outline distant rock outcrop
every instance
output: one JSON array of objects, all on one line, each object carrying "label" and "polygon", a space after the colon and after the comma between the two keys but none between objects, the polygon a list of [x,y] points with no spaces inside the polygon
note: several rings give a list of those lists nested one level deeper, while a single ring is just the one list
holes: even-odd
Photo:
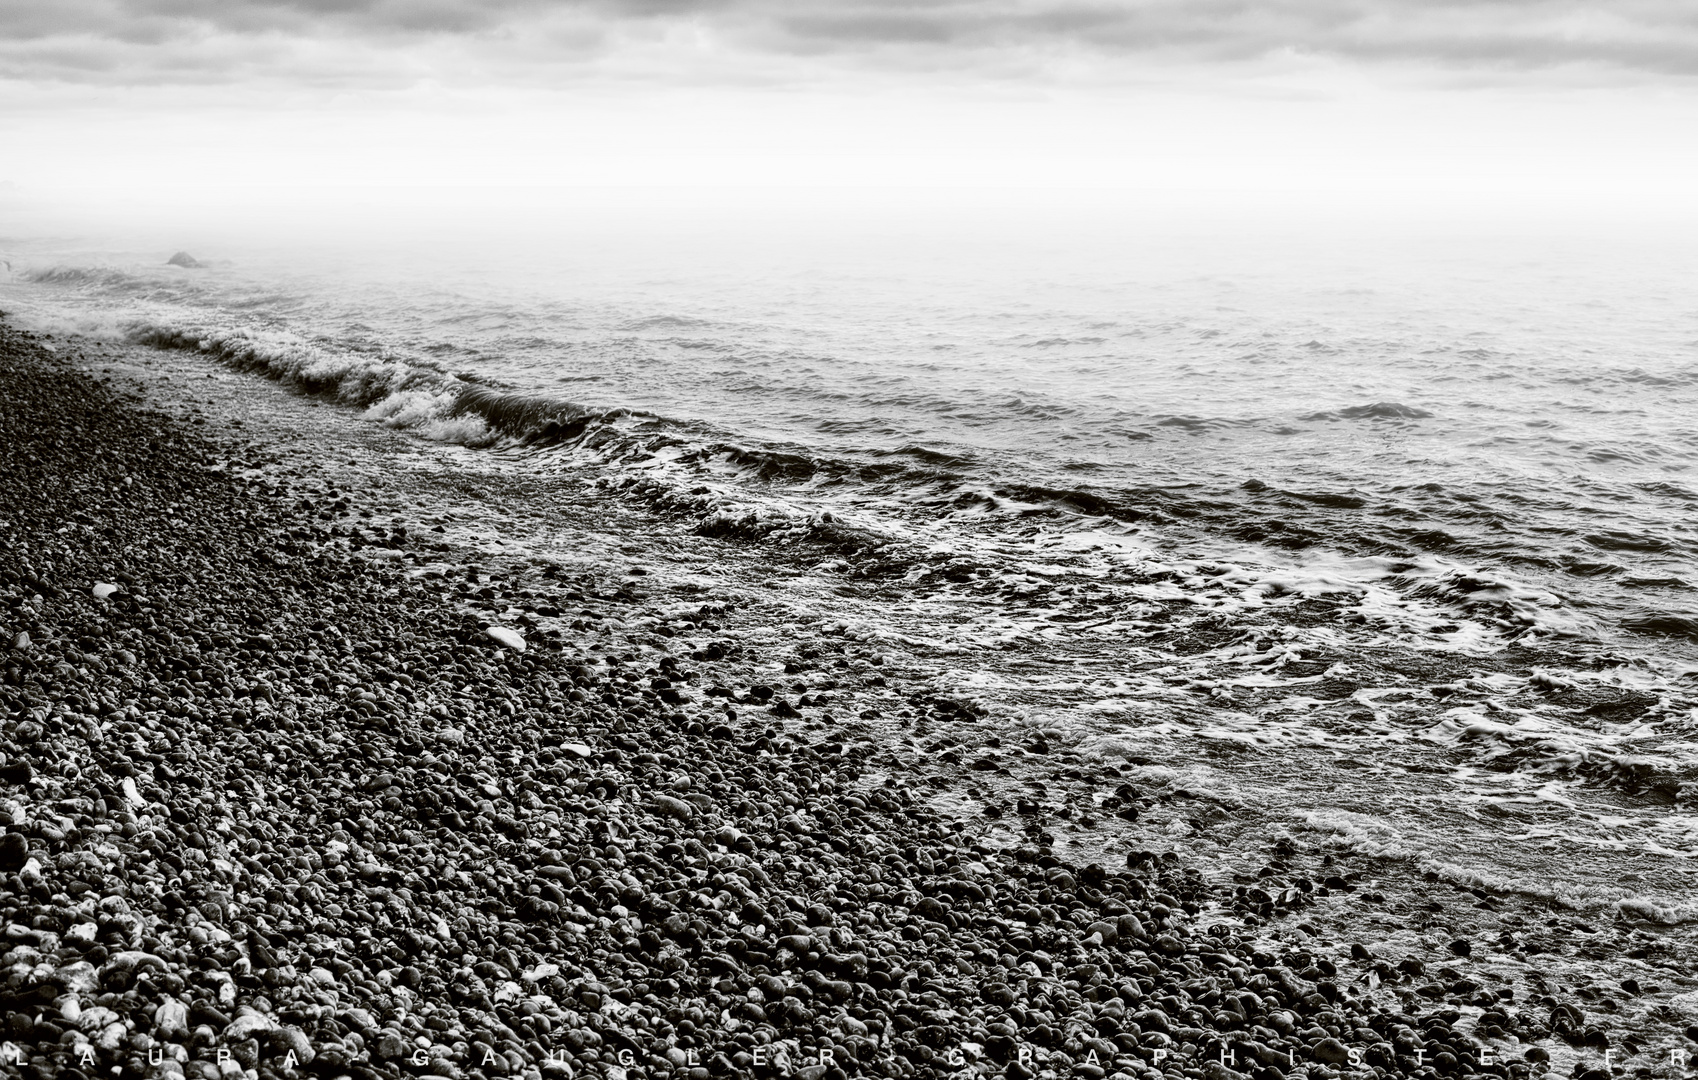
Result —
[{"label": "distant rock outcrop", "polygon": [[199,268],[202,264],[190,254],[184,251],[178,251],[167,260],[167,264],[187,268]]}]

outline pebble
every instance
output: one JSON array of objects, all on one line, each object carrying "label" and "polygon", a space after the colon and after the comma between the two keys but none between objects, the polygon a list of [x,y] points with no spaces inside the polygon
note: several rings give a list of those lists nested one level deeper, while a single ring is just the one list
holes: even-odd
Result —
[{"label": "pebble", "polygon": [[287,1025],[275,1030],[275,1043],[287,1053],[293,1054],[298,1063],[303,1066],[310,1064],[316,1058],[317,1050],[302,1029],[293,1025]]},{"label": "pebble", "polygon": [[518,632],[506,627],[498,626],[488,626],[485,631],[488,636],[504,647],[518,653],[524,653],[527,647],[525,639]]},{"label": "pebble", "polygon": [[655,809],[663,815],[687,821],[695,816],[695,810],[688,802],[665,794],[655,797]]},{"label": "pebble", "polygon": [[[154,1030],[156,1034],[167,1038],[179,1034],[186,1034],[188,1030],[188,1007],[178,999],[171,997],[166,997],[156,1010],[154,1016]],[[230,1037],[231,1033],[227,1031],[225,1036]]]},{"label": "pebble", "polygon": [[1337,1038],[1327,1037],[1316,1043],[1313,1049],[1314,1056],[1324,1062],[1331,1064],[1343,1064],[1349,1061],[1349,1049]]}]

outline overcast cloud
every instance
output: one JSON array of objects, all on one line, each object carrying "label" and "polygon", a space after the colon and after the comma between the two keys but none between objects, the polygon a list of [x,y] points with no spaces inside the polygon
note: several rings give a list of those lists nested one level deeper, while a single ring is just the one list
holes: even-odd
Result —
[{"label": "overcast cloud", "polygon": [[721,205],[763,213],[776,205],[900,207],[985,205],[1076,208],[1213,222],[1227,211],[1284,220],[1291,213],[1492,217],[1501,213],[1691,215],[1698,158],[1698,6],[1692,0],[897,0],[13,0],[0,6],[0,178],[16,181],[0,210],[20,195],[132,220],[199,219],[221,204],[232,221],[277,221],[284,201],[312,221],[319,207],[369,206],[373,215],[416,205],[447,221],[471,206],[643,207]]},{"label": "overcast cloud", "polygon": [[232,83],[260,79],[333,86],[402,86],[417,82],[559,84],[599,73],[640,74],[683,82],[785,80],[801,73],[873,67],[938,72],[961,70],[1025,77],[1086,72],[1093,78],[1133,77],[1146,65],[1290,63],[1306,59],[1433,70],[1488,77],[1548,73],[1597,80],[1698,76],[1698,5],[1688,0],[1615,0],[1609,4],[1546,0],[843,0],[40,0],[0,5],[0,77],[34,81],[146,85]]}]

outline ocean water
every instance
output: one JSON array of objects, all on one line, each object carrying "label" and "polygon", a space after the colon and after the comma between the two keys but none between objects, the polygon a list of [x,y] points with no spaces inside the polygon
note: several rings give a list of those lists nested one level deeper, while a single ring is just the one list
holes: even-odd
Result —
[{"label": "ocean water", "polygon": [[960,253],[876,251],[851,258],[692,265],[686,252],[624,266],[511,251],[477,262],[373,257],[233,256],[185,271],[153,252],[13,250],[9,304],[40,322],[208,355],[349,403],[375,421],[474,446],[588,453],[715,486],[733,503],[825,513],[901,537],[957,517],[972,530],[1111,531],[1147,544],[1310,568],[1357,562],[1372,576],[1385,561],[1464,569],[1525,590],[1546,630],[1629,642],[1634,633],[1698,638],[1698,299],[1698,260],[1674,252],[1505,241],[1497,257],[1426,250],[1333,252],[1331,258],[1277,248],[1192,250],[1169,238],[1165,250],[980,250]]},{"label": "ocean water", "polygon": [[[1170,737],[1367,758],[1414,741],[1444,754],[1453,796],[1539,815],[1498,830],[1526,845],[1648,852],[1683,862],[1698,853],[1698,828],[1679,786],[1698,774],[1692,689],[1698,654],[1698,255],[1673,237],[1584,234],[1248,236],[1156,231],[932,233],[921,228],[884,234],[753,239],[728,232],[683,238],[357,247],[255,245],[196,251],[201,268],[165,266],[170,250],[66,240],[7,240],[1,307],[25,324],[184,351],[345,404],[353,417],[476,449],[524,470],[589,469],[715,534],[820,547],[822,573],[878,573],[916,588],[912,602],[853,610],[863,636],[995,652],[1061,648],[1074,667],[1064,676],[1022,674],[1011,660],[965,664],[952,678],[1024,722],[1087,731],[1098,752],[1132,754]],[[1420,676],[1354,691],[1361,729],[1328,728],[1321,705],[1252,707],[1242,696],[1339,677],[1389,649],[1478,666],[1467,694],[1408,702]],[[1555,686],[1638,694],[1650,706],[1580,722],[1539,695]],[[1158,625],[1174,605],[1240,633],[1175,652]],[[1661,800],[1626,803],[1616,773],[1664,778]],[[1319,812],[1320,827],[1388,843],[1375,829]],[[1324,623],[1280,614],[1317,598],[1338,606]],[[1175,685],[1208,692],[1209,711],[1174,703]],[[1519,675],[1493,662],[1514,652]]]}]

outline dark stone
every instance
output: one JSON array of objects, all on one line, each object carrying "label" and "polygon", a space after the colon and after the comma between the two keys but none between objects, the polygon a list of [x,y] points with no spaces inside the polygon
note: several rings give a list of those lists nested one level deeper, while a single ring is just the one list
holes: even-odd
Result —
[{"label": "dark stone", "polygon": [[28,840],[22,833],[8,831],[0,841],[0,873],[15,873],[23,867],[28,858]]}]

